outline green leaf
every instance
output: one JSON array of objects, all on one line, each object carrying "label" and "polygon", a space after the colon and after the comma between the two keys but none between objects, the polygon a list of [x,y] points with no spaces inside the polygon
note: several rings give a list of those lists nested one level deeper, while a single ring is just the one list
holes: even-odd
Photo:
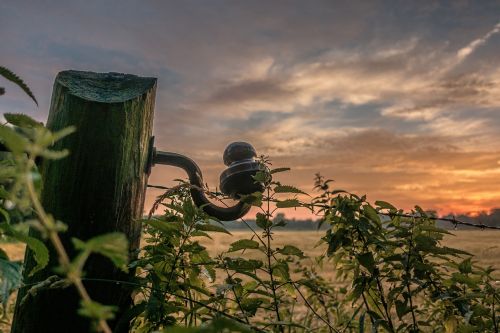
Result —
[{"label": "green leaf", "polygon": [[257,313],[256,312],[261,304],[263,303],[263,299],[259,298],[251,298],[247,297],[242,300],[240,304],[241,304],[241,307],[248,315],[253,316]]},{"label": "green leaf", "polygon": [[49,252],[47,248],[42,241],[38,240],[37,238],[31,237],[25,234],[14,229],[6,223],[1,223],[0,228],[5,231],[6,235],[7,235],[23,243],[25,243],[30,250],[33,251],[34,258],[37,264],[32,269],[29,273],[29,276],[31,276],[35,273],[46,267],[49,261]]},{"label": "green leaf", "polygon": [[52,141],[54,142],[58,141],[63,138],[75,132],[76,132],[76,127],[72,126],[68,126],[56,132],[52,133]]},{"label": "green leaf", "polygon": [[260,244],[256,241],[247,239],[243,239],[235,242],[231,243],[228,252],[233,252],[245,249],[258,249]]},{"label": "green leaf", "polygon": [[98,253],[108,258],[119,268],[126,272],[127,271],[128,255],[129,248],[128,241],[124,233],[117,232],[113,232],[94,237],[85,242],[77,242],[75,245],[78,249]]},{"label": "green leaf", "polygon": [[411,310],[412,309],[408,307],[406,303],[400,300],[396,300],[395,302],[396,308],[396,312],[399,319],[402,319],[404,315],[410,312]]},{"label": "green leaf", "polygon": [[27,139],[16,132],[10,127],[5,125],[0,125],[0,142],[3,142],[8,149],[14,153],[21,153],[25,150],[29,143]]},{"label": "green leaf", "polygon": [[272,222],[267,218],[265,214],[259,213],[257,213],[256,216],[256,223],[261,229],[265,229],[271,226],[272,224]]},{"label": "green leaf", "polygon": [[368,204],[363,206],[363,212],[365,216],[378,225],[380,225],[381,222],[380,217],[374,208],[372,207]]},{"label": "green leaf", "polygon": [[167,234],[171,234],[172,232],[181,230],[182,226],[183,225],[179,222],[168,222],[155,219],[151,219],[147,220],[141,220],[144,224],[148,225],[157,230],[163,233]]},{"label": "green leaf", "polygon": [[356,256],[356,257],[360,264],[366,268],[372,274],[375,267],[375,262],[373,256],[370,252],[366,252],[368,253],[361,254]]},{"label": "green leaf", "polygon": [[199,224],[195,226],[197,230],[206,231],[218,232],[225,233],[231,235],[231,233],[223,227],[211,224]]},{"label": "green leaf", "polygon": [[287,199],[287,200],[279,201],[276,203],[276,207],[281,208],[285,208],[300,207],[301,205],[298,199]]},{"label": "green leaf", "polygon": [[255,182],[257,182],[264,183],[266,180],[268,176],[267,172],[263,171],[259,171],[253,176],[252,176]]},{"label": "green leaf", "polygon": [[290,171],[291,169],[287,167],[282,167],[284,168],[278,168],[270,170],[270,174],[280,173],[283,172]]},{"label": "green leaf", "polygon": [[29,115],[21,114],[5,113],[4,116],[7,122],[15,126],[26,128],[42,127],[43,125],[42,123],[35,120],[28,116]]},{"label": "green leaf", "polygon": [[[278,261],[272,265],[272,271],[276,276],[280,277],[281,281],[282,281],[286,282],[290,280],[290,277],[289,266],[287,262],[283,260]],[[290,287],[290,285],[287,286]]]},{"label": "green leaf", "polygon": [[21,88],[35,103],[38,107],[38,103],[34,95],[31,91],[29,87],[24,83],[22,79],[18,77],[18,76],[8,69],[2,66],[0,66],[0,76],[2,76],[6,79],[12,82]]},{"label": "green leaf", "polygon": [[303,251],[296,247],[291,245],[285,245],[283,248],[279,249],[277,249],[277,252],[283,255],[293,255],[302,258],[304,257],[304,255]]},{"label": "green leaf", "polygon": [[288,193],[303,194],[308,195],[308,194],[297,188],[293,186],[287,185],[279,185],[274,188],[274,192],[277,193]]},{"label": "green leaf", "polygon": [[33,274],[46,267],[49,261],[49,253],[47,248],[43,242],[33,237],[25,236],[20,237],[14,237],[23,242],[33,251],[35,260],[38,264],[30,271],[29,276],[32,276]]},{"label": "green leaf", "polygon": [[119,307],[104,305],[94,301],[90,301],[80,300],[80,308],[77,313],[85,317],[91,318],[97,320],[108,320],[114,318],[114,313]]},{"label": "green leaf", "polygon": [[55,160],[63,158],[69,155],[69,150],[65,149],[58,151],[46,149],[46,150],[41,151],[39,155],[47,159]]},{"label": "green leaf", "polygon": [[246,203],[250,205],[259,207],[262,206],[262,201],[263,197],[262,193],[258,192],[254,192],[254,193],[246,195],[241,195],[240,197],[240,201]]},{"label": "green leaf", "polygon": [[375,201],[375,205],[379,207],[381,209],[387,209],[392,211],[396,211],[398,209],[391,204],[387,202],[383,201]]},{"label": "green leaf", "polygon": [[472,273],[472,265],[471,258],[468,258],[466,259],[460,263],[458,267],[460,272],[465,274],[470,273]]}]

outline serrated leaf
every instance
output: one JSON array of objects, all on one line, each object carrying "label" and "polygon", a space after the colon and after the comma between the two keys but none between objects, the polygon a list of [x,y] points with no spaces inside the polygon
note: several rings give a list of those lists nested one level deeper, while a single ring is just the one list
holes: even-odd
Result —
[{"label": "serrated leaf", "polygon": [[246,195],[241,195],[240,197],[240,201],[248,204],[254,206],[260,207],[262,204],[262,193],[258,192],[254,192],[254,193]]},{"label": "serrated leaf", "polygon": [[470,273],[472,273],[472,263],[471,258],[467,258],[458,265],[458,267],[460,272],[465,274]]},{"label": "serrated leaf", "polygon": [[398,210],[393,205],[387,202],[383,201],[375,201],[375,205],[379,207],[381,208],[379,209],[388,209],[392,211],[395,210],[393,211]]},{"label": "serrated leaf", "polygon": [[31,276],[35,273],[46,267],[49,261],[49,252],[47,248],[43,242],[36,238],[27,235],[14,229],[6,223],[1,223],[0,228],[5,231],[7,235],[21,242],[26,244],[27,246],[33,253],[34,258],[37,264],[32,269],[29,273],[29,276]]},{"label": "serrated leaf", "polygon": [[281,208],[285,208],[300,207],[301,205],[298,199],[286,199],[288,200],[279,201],[276,203],[276,207]]},{"label": "serrated leaf", "polygon": [[4,117],[8,123],[12,124],[12,125],[24,128],[30,128],[39,127],[43,126],[43,124],[24,114],[23,114],[4,113]]},{"label": "serrated leaf", "polygon": [[80,307],[78,310],[78,314],[85,317],[91,318],[97,320],[108,320],[114,318],[114,312],[119,308],[115,306],[104,305],[94,301],[90,301],[80,300]]},{"label": "serrated leaf", "polygon": [[259,171],[253,176],[252,176],[255,182],[257,182],[264,183],[266,180],[268,176],[268,174],[264,171]]},{"label": "serrated leaf", "polygon": [[33,237],[25,236],[21,238],[16,238],[24,243],[33,251],[35,260],[38,264],[30,271],[29,276],[32,276],[33,274],[46,267],[49,261],[49,253],[47,248],[43,242]]},{"label": "serrated leaf", "polygon": [[231,234],[228,230],[223,227],[211,224],[200,224],[196,225],[196,227],[197,230],[206,231],[218,232],[225,233],[231,235]]},{"label": "serrated leaf", "polygon": [[333,191],[332,192],[333,196],[334,195],[342,193],[349,193],[346,191],[341,189],[337,189]]},{"label": "serrated leaf", "polygon": [[58,141],[63,138],[75,132],[76,132],[76,127],[72,126],[68,126],[56,132],[52,133],[52,141],[54,142]]},{"label": "serrated leaf", "polygon": [[279,185],[274,188],[274,192],[277,193],[288,193],[303,194],[308,195],[308,194],[297,188],[293,186],[287,185]]},{"label": "serrated leaf", "polygon": [[374,208],[369,205],[364,205],[363,208],[364,215],[374,222],[378,225],[380,225],[381,222],[380,217]]},{"label": "serrated leaf", "polygon": [[270,174],[280,173],[283,172],[290,171],[291,169],[287,167],[282,167],[284,168],[278,168],[270,170]]},{"label": "serrated leaf", "polygon": [[257,313],[256,312],[260,306],[263,302],[263,298],[255,298],[245,297],[241,302],[241,307],[248,315],[253,316]]},{"label": "serrated leaf", "polygon": [[247,239],[244,239],[231,243],[228,252],[233,252],[245,249],[258,249],[259,245],[260,244],[256,241]]},{"label": "serrated leaf", "polygon": [[11,152],[16,153],[20,153],[24,151],[29,143],[27,139],[14,131],[12,128],[5,125],[0,125],[0,140]]},{"label": "serrated leaf", "polygon": [[38,155],[47,159],[55,160],[63,158],[69,155],[69,150],[65,149],[60,151],[51,150],[47,149],[43,151]]},{"label": "serrated leaf", "polygon": [[144,224],[148,225],[161,232],[168,234],[172,233],[172,232],[181,230],[182,226],[183,225],[179,222],[168,222],[154,219],[151,219],[147,220],[141,220]]},{"label": "serrated leaf", "polygon": [[124,271],[127,271],[128,255],[129,249],[128,240],[124,234],[119,232],[113,232],[94,237],[85,242],[78,242],[74,245],[81,250],[87,250],[96,253],[98,253],[110,259],[116,266]]},{"label": "serrated leaf", "polygon": [[[280,277],[281,281],[285,282],[290,280],[290,276],[289,267],[287,263],[287,262],[281,260],[272,265],[272,271],[276,276]],[[288,287],[292,287],[289,284]]]},{"label": "serrated leaf", "polygon": [[366,268],[372,274],[375,267],[375,262],[373,256],[370,252],[368,252],[356,256],[356,257],[360,264]]},{"label": "serrated leaf", "polygon": [[272,222],[267,218],[265,214],[259,213],[257,213],[256,216],[256,225],[260,227],[261,229],[265,229],[271,226],[272,224]]},{"label": "serrated leaf", "polygon": [[410,312],[411,310],[412,309],[408,307],[406,303],[400,300],[396,300],[395,302],[396,308],[396,312],[399,319],[402,319],[404,315]]},{"label": "serrated leaf", "polygon": [[277,252],[283,255],[293,255],[302,258],[304,257],[304,255],[303,251],[296,247],[291,245],[285,245],[283,248],[279,249],[277,249]]},{"label": "serrated leaf", "polygon": [[38,107],[38,103],[34,95],[31,91],[29,87],[24,83],[24,81],[11,71],[8,69],[2,66],[0,66],[0,76],[2,76],[6,79],[12,82],[21,88],[35,103]]}]

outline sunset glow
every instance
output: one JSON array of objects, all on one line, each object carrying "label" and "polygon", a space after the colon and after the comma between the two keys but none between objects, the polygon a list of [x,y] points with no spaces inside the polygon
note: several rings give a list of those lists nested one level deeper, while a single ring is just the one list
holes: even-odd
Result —
[{"label": "sunset glow", "polygon": [[[417,205],[442,213],[478,213],[500,206],[500,6],[497,1],[452,1],[446,4],[422,2],[390,4],[386,2],[294,1],[120,2],[119,7],[114,3],[94,0],[82,2],[24,2],[3,1],[0,5],[0,64],[18,73],[32,88],[40,104],[38,109],[18,88],[3,82],[7,92],[1,99],[0,112],[21,112],[46,122],[54,78],[58,72],[67,69],[127,73],[158,78],[154,133],[158,149],[187,154],[200,165],[206,182],[213,187],[218,186],[218,177],[223,170],[222,153],[229,141],[248,141],[262,154],[269,155],[275,167],[290,166],[292,171],[282,176],[282,181],[312,193],[315,172],[334,179],[336,187],[368,196],[368,200],[384,200],[406,209]],[[174,178],[185,177],[175,168],[155,167],[150,178],[150,184],[169,186]],[[160,192],[148,189],[146,210]],[[297,211],[297,217],[307,216],[306,212]]]}]

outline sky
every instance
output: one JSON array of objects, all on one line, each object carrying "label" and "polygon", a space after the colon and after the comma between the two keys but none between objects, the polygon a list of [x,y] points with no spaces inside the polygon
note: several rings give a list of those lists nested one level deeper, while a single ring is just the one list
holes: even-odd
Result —
[{"label": "sky", "polygon": [[[368,200],[384,200],[406,209],[417,205],[442,213],[474,213],[500,206],[500,2],[496,1],[260,1],[110,1],[26,1],[1,0],[0,5],[0,64],[19,74],[32,89],[39,102],[38,108],[16,87],[0,80],[7,92],[0,100],[0,112],[22,112],[46,122],[54,78],[60,70],[74,69],[101,72],[120,72],[158,78],[154,131],[157,149],[187,154],[199,164],[208,185],[215,187],[223,170],[222,151],[231,141],[249,141],[259,154],[269,155],[275,167],[291,167],[291,173],[283,174],[282,181],[312,193],[314,174],[318,173],[335,180],[334,187],[369,196]],[[184,177],[180,170],[160,166],[154,168],[148,183],[170,187],[173,178]],[[158,191],[148,190],[146,204],[148,208]],[[286,213],[300,217],[305,212]]]}]

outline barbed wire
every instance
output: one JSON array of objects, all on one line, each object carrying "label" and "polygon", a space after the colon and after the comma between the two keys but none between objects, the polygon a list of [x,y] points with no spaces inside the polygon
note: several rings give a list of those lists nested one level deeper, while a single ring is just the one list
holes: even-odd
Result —
[{"label": "barbed wire", "polygon": [[474,223],[457,220],[454,216],[451,218],[442,217],[426,216],[417,215],[400,213],[380,213],[379,211],[379,214],[388,216],[392,217],[395,216],[413,218],[426,218],[431,220],[448,222],[453,224],[455,228],[459,225],[461,225],[473,227],[480,229],[489,229],[500,230],[500,226],[494,226]]},{"label": "barbed wire", "polygon": [[[436,221],[442,221],[452,223],[455,229],[460,225],[472,227],[477,228],[482,230],[486,229],[495,230],[500,230],[500,226],[495,226],[475,223],[462,221],[457,219],[453,215],[451,218],[445,217],[440,217],[430,216],[426,215],[424,216],[417,214],[394,213],[388,212],[389,213],[378,212],[378,214],[387,216],[391,217],[395,216],[411,218],[425,218]],[[212,198],[220,196],[224,196],[224,194],[220,192],[216,191],[207,191],[206,189],[206,193]],[[156,185],[150,185],[146,185],[153,188],[171,190],[172,188]],[[314,206],[318,207],[327,208],[325,206],[314,204]]]}]

